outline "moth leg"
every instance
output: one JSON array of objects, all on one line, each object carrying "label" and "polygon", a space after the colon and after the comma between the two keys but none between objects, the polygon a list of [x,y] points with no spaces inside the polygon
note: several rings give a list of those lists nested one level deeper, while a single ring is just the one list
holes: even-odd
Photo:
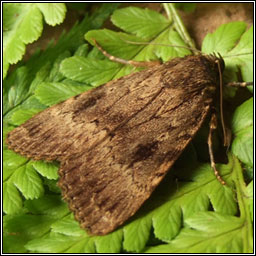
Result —
[{"label": "moth leg", "polygon": [[211,117],[210,124],[210,128],[208,138],[208,145],[210,157],[211,165],[212,169],[213,167],[214,173],[219,182],[223,185],[227,184],[224,181],[219,174],[218,169],[217,171],[216,166],[213,153],[212,144],[212,135],[213,131],[217,128],[217,118],[215,113],[213,113]]},{"label": "moth leg", "polygon": [[111,55],[104,50],[103,49],[96,41],[94,38],[93,40],[96,46],[102,53],[102,54],[108,58],[112,61],[127,65],[131,65],[137,67],[151,67],[156,66],[161,64],[160,61],[140,61],[126,60],[116,57],[112,55]]},{"label": "moth leg", "polygon": [[252,86],[253,84],[253,82],[231,82],[227,84],[227,86],[234,87],[243,87]]}]

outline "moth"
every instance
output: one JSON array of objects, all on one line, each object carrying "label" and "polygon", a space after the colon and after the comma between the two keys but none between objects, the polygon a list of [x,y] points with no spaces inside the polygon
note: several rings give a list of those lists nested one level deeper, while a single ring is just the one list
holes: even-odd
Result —
[{"label": "moth", "polygon": [[[175,58],[170,61],[115,80],[83,93],[51,107],[37,114],[29,120],[9,133],[6,140],[8,147],[18,153],[34,160],[59,161],[60,165],[59,174],[60,178],[58,184],[62,191],[63,198],[68,202],[69,207],[82,227],[86,229],[91,235],[104,235],[114,230],[134,214],[151,194],[195,135],[210,112],[219,89],[220,74],[224,69],[224,62],[222,58],[214,55],[199,55],[180,58]],[[215,125],[215,118],[212,118],[213,124],[210,129],[209,138]]]}]

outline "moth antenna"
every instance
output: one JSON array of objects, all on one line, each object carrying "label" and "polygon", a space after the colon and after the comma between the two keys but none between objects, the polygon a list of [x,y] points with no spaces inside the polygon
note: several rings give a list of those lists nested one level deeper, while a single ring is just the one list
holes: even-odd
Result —
[{"label": "moth antenna", "polygon": [[146,42],[137,42],[121,39],[122,40],[127,43],[138,45],[149,45],[164,46],[168,47],[181,48],[187,49],[193,51],[191,52],[196,52],[200,54],[201,54],[203,53],[199,50],[198,49],[186,46],[177,45],[165,44],[160,43]]},{"label": "moth antenna", "polygon": [[[216,60],[217,65],[218,67],[219,77],[220,93],[220,113],[221,123],[223,131],[224,142],[224,146],[228,146],[228,141],[226,133],[225,122],[224,122],[223,105],[223,81],[221,68],[219,60]],[[222,58],[220,54],[218,54],[220,58]]]},{"label": "moth antenna", "polygon": [[211,164],[212,169],[213,167],[214,173],[219,182],[223,185],[227,184],[224,181],[219,174],[218,170],[217,170],[214,158],[212,146],[212,135],[213,131],[217,128],[217,118],[215,113],[213,113],[211,117],[210,124],[210,128],[208,138],[208,145],[210,158]]},{"label": "moth antenna", "polygon": [[131,65],[137,67],[151,67],[156,66],[162,63],[159,62],[161,61],[140,61],[126,60],[116,57],[112,55],[111,55],[107,52],[99,45],[95,39],[92,39],[95,44],[95,45],[102,53],[105,56],[112,61],[123,64],[127,65]]},{"label": "moth antenna", "polygon": [[241,56],[253,54],[252,52],[245,52],[247,53],[234,54],[230,55],[222,56],[223,58],[227,58]]}]

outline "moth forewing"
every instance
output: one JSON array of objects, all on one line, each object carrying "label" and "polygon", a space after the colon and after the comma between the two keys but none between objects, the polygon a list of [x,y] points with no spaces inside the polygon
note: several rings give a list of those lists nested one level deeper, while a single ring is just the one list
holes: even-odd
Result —
[{"label": "moth forewing", "polygon": [[176,58],[168,62],[118,79],[76,96],[43,111],[9,133],[6,141],[9,148],[26,156],[35,159],[57,160],[61,162],[59,184],[64,198],[80,223],[82,227],[87,229],[93,235],[103,235],[109,233],[122,224],[139,209],[142,204],[150,195],[199,129],[210,110],[214,95],[219,83],[219,73],[216,63],[217,57],[200,55]]}]

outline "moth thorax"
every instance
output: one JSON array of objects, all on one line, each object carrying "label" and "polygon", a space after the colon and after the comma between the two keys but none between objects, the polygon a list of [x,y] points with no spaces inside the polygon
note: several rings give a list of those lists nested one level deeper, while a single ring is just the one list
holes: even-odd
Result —
[{"label": "moth thorax", "polygon": [[219,52],[217,57],[215,53],[212,54],[208,55],[205,56],[212,62],[215,63],[215,64],[217,71],[220,67],[221,72],[223,72],[225,67],[225,64],[223,59],[221,55],[220,56]]}]

